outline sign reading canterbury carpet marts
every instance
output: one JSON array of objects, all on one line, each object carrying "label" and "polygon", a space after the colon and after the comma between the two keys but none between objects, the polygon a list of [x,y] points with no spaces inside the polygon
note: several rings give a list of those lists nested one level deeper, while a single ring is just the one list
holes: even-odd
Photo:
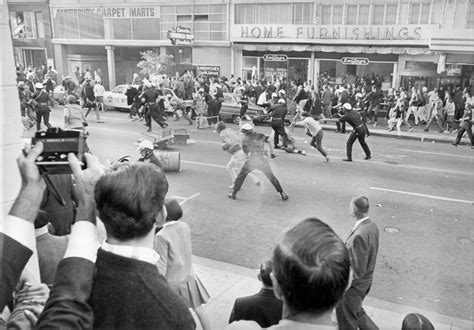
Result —
[{"label": "sign reading canterbury carpet marts", "polygon": [[369,60],[368,58],[356,57],[344,57],[342,58],[341,59],[341,63],[347,65],[367,65],[369,64]]},{"label": "sign reading canterbury carpet marts", "polygon": [[404,41],[404,44],[409,43],[418,44],[428,44],[432,34],[433,26],[429,25],[382,25],[378,26],[370,25],[264,25],[242,24],[235,24],[231,27],[230,36],[231,41],[244,42],[264,42],[277,41],[281,42],[304,43],[314,41],[321,43],[329,43],[334,40],[343,41],[352,41],[352,43],[369,44],[378,44],[393,41]]},{"label": "sign reading canterbury carpet marts", "polygon": [[107,18],[151,18],[155,17],[159,19],[160,15],[159,7],[87,7],[71,8],[52,8],[53,17],[56,18],[57,14],[73,14],[98,15]]}]

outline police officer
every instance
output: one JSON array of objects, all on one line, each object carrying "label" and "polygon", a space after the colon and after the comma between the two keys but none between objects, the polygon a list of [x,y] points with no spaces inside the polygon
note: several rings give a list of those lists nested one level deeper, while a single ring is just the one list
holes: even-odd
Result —
[{"label": "police officer", "polygon": [[53,128],[49,122],[49,118],[51,110],[48,104],[49,98],[49,94],[44,91],[44,86],[40,83],[35,84],[36,91],[33,95],[31,99],[35,101],[36,106],[35,110],[36,116],[36,121],[37,131],[40,131],[41,127],[41,120],[43,117],[43,121],[47,128]]},{"label": "police officer", "polygon": [[270,107],[267,114],[272,116],[271,122],[271,126],[274,131],[274,148],[276,149],[280,148],[279,143],[279,136],[281,135],[283,141],[282,145],[285,149],[287,146],[287,142],[288,138],[284,126],[284,122],[287,112],[286,104],[284,99],[279,99],[276,105]]},{"label": "police officer", "polygon": [[139,144],[137,149],[140,153],[140,157],[138,161],[147,163],[151,163],[156,165],[161,169],[163,169],[163,165],[155,155],[154,152],[154,147],[152,142],[148,140],[142,140]]},{"label": "police officer", "polygon": [[[144,115],[146,123],[145,125],[148,127],[147,133],[152,131],[152,113],[155,118],[156,116],[156,112],[160,110],[156,106],[156,102],[159,96],[163,96],[162,92],[154,89],[149,82],[144,88],[141,96],[141,100],[144,105]],[[157,122],[160,126],[164,125],[154,118]],[[163,102],[162,98],[159,102]]]},{"label": "police officer", "polygon": [[236,199],[236,194],[240,189],[245,179],[250,172],[257,169],[263,172],[280,194],[283,201],[288,200],[288,196],[283,190],[278,180],[272,172],[265,149],[265,144],[268,144],[271,150],[271,146],[269,142],[269,137],[263,134],[254,132],[252,124],[243,124],[240,132],[244,133],[244,137],[242,141],[242,150],[247,155],[247,159],[239,173],[234,183],[233,191],[228,194],[229,199]]},{"label": "police officer", "polygon": [[338,120],[340,122],[347,122],[354,128],[350,135],[347,141],[346,146],[346,150],[347,158],[343,159],[344,161],[352,162],[352,146],[357,138],[366,155],[365,160],[371,160],[371,153],[369,147],[365,141],[366,133],[366,127],[363,121],[361,116],[358,112],[353,110],[351,105],[348,103],[346,103],[342,106],[345,112]]}]

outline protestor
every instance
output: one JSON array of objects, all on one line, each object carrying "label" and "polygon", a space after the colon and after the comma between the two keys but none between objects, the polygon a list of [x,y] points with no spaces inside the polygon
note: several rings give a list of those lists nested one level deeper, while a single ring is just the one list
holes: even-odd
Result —
[{"label": "protestor", "polygon": [[155,156],[154,151],[154,146],[152,142],[148,140],[141,140],[138,145],[137,150],[140,154],[140,159],[139,157],[138,161],[142,162],[155,164],[157,166],[161,169],[163,169],[163,166],[159,159]]},{"label": "protestor", "polygon": [[472,132],[472,107],[470,103],[466,103],[466,107],[464,111],[463,116],[460,120],[460,126],[455,142],[451,144],[455,146],[456,146],[460,143],[461,139],[465,132],[467,132],[468,137],[470,140],[471,145],[471,149],[473,149],[474,147],[474,140]]},{"label": "protestor", "polygon": [[[194,271],[192,263],[192,254],[191,231],[189,227],[185,222],[179,221],[183,213],[180,205],[176,200],[172,200],[166,203],[167,210],[172,210],[171,214],[179,216],[173,216],[166,221],[155,236],[154,241],[154,249],[160,256],[157,266],[159,271],[167,280],[172,290],[184,300],[187,306],[195,311],[200,321],[203,330],[211,329],[209,316],[204,305],[208,302],[210,297],[206,289]],[[181,212],[177,211],[181,208]]]},{"label": "protestor", "polygon": [[102,84],[101,80],[97,81],[96,79],[93,90],[96,98],[96,102],[99,110],[103,112],[107,109],[105,109],[104,101],[103,96],[104,98],[105,89],[102,85]]},{"label": "protestor", "polygon": [[316,119],[310,116],[306,111],[302,113],[303,120],[294,124],[297,125],[303,125],[305,128],[305,134],[311,137],[310,145],[314,148],[318,150],[325,158],[325,162],[329,162],[329,158],[326,152],[322,147],[323,131],[319,121],[321,118],[321,116],[316,117]]},{"label": "protestor", "polygon": [[84,102],[82,108],[87,108],[86,114],[85,115],[85,119],[93,108],[94,110],[96,115],[97,123],[103,123],[105,122],[100,120],[100,112],[97,105],[96,100],[96,98],[94,92],[94,88],[91,84],[91,80],[90,79],[86,79],[84,84],[83,87],[83,100]]},{"label": "protestor", "polygon": [[275,296],[270,273],[271,274],[273,270],[273,260],[267,260],[266,262],[262,263],[258,274],[258,278],[262,285],[262,287],[260,291],[252,296],[237,298],[234,303],[229,319],[229,323],[236,321],[245,320],[257,322],[260,327],[267,328],[278,323],[282,317],[283,302]]},{"label": "protestor", "polygon": [[[222,141],[221,148],[230,154],[231,158],[226,165],[226,169],[230,175],[232,182],[228,189],[233,189],[235,181],[244,164],[246,160],[246,156],[242,150],[239,134],[232,129],[231,128],[227,128],[223,121],[221,121],[216,124],[216,131],[219,135]],[[249,172],[249,175],[258,187],[262,187],[262,183],[255,174]]]},{"label": "protestor", "polygon": [[193,125],[193,121],[192,121],[187,114],[186,104],[183,100],[173,96],[172,94],[168,93],[166,97],[169,103],[173,110],[175,117],[175,121],[179,121],[179,112],[177,111],[180,111],[182,116],[187,120],[188,120],[189,125]]},{"label": "protestor", "polygon": [[[341,300],[350,280],[350,259],[348,251],[341,239],[328,225],[315,218],[309,218],[299,223],[287,231],[282,239],[274,250],[273,259],[273,271],[270,275],[277,298],[283,301],[283,311],[282,320],[276,325],[270,327],[267,329],[338,329],[332,319],[333,310]],[[255,321],[237,321],[229,325],[226,329],[232,330],[245,329],[262,329]]]},{"label": "protestor", "polygon": [[397,131],[397,135],[401,135],[401,126],[404,122],[407,125],[409,134],[411,131],[412,133],[413,128],[409,122],[405,120],[405,115],[406,111],[405,108],[404,99],[401,97],[399,97],[395,106],[391,111],[392,115],[388,121],[388,132],[394,131],[393,130],[395,125],[396,125]]},{"label": "protestor", "polygon": [[[250,172],[257,169],[262,171],[271,182],[284,201],[288,200],[288,196],[283,190],[278,180],[272,172],[265,147],[266,143],[272,151],[271,145],[269,141],[269,137],[263,134],[254,132],[252,124],[243,124],[240,132],[244,133],[244,137],[242,141],[242,150],[248,157],[234,182],[233,191],[228,194],[227,196],[232,199],[236,199],[236,195],[243,184],[245,179]],[[272,158],[276,157],[270,152]]]},{"label": "protestor", "polygon": [[382,103],[383,99],[383,95],[381,91],[376,87],[378,86],[373,85],[372,88],[371,92],[366,95],[364,99],[364,103],[365,101],[367,105],[368,104],[367,114],[371,119],[372,120],[366,123],[369,124],[373,122],[373,127],[377,126],[378,112],[380,109],[380,104]]},{"label": "protestor", "polygon": [[350,287],[345,293],[341,303],[337,306],[336,311],[338,325],[340,329],[378,329],[378,328],[366,313],[362,305],[364,299],[369,292],[373,279],[373,275],[376,263],[379,244],[379,231],[377,225],[369,219],[369,202],[368,198],[364,196],[360,196],[351,200],[350,207],[351,215],[355,220],[355,224],[349,236],[346,240],[346,245],[349,251],[353,273],[353,278]]}]

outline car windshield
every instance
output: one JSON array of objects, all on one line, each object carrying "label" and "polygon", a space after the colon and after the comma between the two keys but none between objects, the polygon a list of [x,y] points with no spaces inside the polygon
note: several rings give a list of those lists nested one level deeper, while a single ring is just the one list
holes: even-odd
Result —
[{"label": "car windshield", "polygon": [[121,85],[117,86],[114,90],[113,88],[112,93],[119,93],[123,94],[125,92],[126,86],[124,85]]},{"label": "car windshield", "polygon": [[223,102],[225,103],[236,104],[237,102],[235,98],[233,96],[229,95],[225,95],[224,97],[224,101]]}]

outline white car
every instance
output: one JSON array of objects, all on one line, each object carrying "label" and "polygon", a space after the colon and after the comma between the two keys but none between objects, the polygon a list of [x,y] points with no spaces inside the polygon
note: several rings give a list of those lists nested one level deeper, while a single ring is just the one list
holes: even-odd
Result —
[{"label": "white car", "polygon": [[[127,97],[125,93],[127,89],[127,85],[119,85],[110,91],[106,91],[104,94],[104,103],[107,108],[116,108],[122,110],[130,110],[131,106],[127,104]],[[175,93],[171,89],[163,88],[162,91],[164,95],[171,94],[176,97]],[[165,100],[165,111],[170,113],[174,112],[173,111],[170,106],[168,101]],[[187,100],[185,101],[187,108],[192,108],[193,100]],[[137,88],[140,86],[135,86],[133,87]]]}]

